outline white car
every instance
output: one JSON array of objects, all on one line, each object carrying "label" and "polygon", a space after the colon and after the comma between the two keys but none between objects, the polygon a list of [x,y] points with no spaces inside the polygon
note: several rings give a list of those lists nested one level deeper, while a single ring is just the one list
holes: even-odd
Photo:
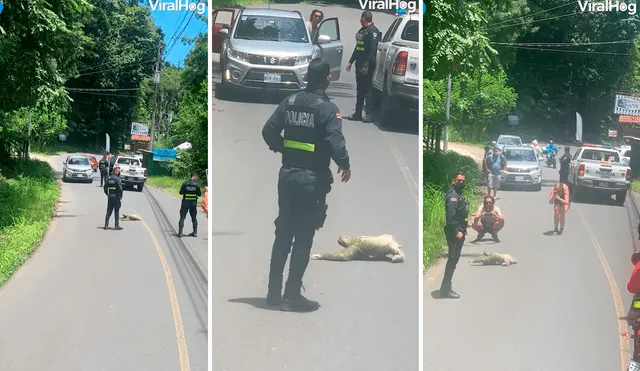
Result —
[{"label": "white car", "polygon": [[503,148],[502,153],[505,157],[507,161],[507,165],[505,170],[501,175],[501,185],[506,185],[531,188],[536,191],[540,191],[542,186],[542,170],[534,149],[529,146],[518,146],[508,145]]},{"label": "white car", "polygon": [[519,136],[511,135],[500,135],[496,141],[496,145],[502,148],[506,146],[522,146],[523,144],[522,140]]},{"label": "white car", "polygon": [[93,183],[93,170],[90,163],[88,158],[82,155],[78,154],[74,154],[68,156],[66,160],[63,163],[62,179],[65,183],[70,180],[87,182],[88,183]]},{"label": "white car", "polygon": [[618,151],[620,154],[621,160],[625,165],[630,166],[631,147],[627,145],[626,145],[619,147]]}]

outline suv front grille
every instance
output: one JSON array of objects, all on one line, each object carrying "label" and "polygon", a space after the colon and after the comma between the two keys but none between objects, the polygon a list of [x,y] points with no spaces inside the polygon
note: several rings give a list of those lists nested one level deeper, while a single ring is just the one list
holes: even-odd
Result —
[{"label": "suv front grille", "polygon": [[250,64],[258,65],[281,66],[295,66],[296,57],[283,57],[283,58],[271,56],[265,56],[253,54],[248,54]]}]

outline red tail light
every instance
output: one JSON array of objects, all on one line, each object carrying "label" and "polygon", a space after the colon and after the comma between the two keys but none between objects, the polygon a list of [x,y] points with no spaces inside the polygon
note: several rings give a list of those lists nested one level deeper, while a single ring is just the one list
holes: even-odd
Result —
[{"label": "red tail light", "polygon": [[631,181],[631,169],[627,169],[626,172],[626,179],[627,181]]},{"label": "red tail light", "polygon": [[585,164],[581,164],[578,171],[578,175],[580,176],[584,176],[585,172]]},{"label": "red tail light", "polygon": [[144,177],[147,177],[147,169],[145,169],[144,172]]},{"label": "red tail light", "polygon": [[408,57],[408,52],[406,51],[401,51],[396,57],[394,61],[393,69],[392,70],[392,74],[398,76],[405,76],[406,72],[407,63]]}]

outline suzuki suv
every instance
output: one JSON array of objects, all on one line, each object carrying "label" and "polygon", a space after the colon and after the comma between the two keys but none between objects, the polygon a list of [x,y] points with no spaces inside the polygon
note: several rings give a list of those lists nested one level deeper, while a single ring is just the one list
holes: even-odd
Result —
[{"label": "suzuki suv", "polygon": [[240,10],[230,27],[218,29],[214,39],[221,38],[220,63],[222,75],[222,85],[224,89],[233,88],[252,89],[256,90],[265,89],[296,92],[306,87],[306,75],[310,61],[320,56],[330,64],[332,81],[338,80],[340,76],[343,47],[340,37],[338,18],[325,19],[319,26],[314,39],[312,39],[301,12],[270,9],[244,8]]}]

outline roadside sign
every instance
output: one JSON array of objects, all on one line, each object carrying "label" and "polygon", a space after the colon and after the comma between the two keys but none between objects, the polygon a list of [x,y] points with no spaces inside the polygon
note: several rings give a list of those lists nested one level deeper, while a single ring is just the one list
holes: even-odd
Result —
[{"label": "roadside sign", "polygon": [[511,125],[515,126],[519,124],[519,117],[516,115],[508,115],[508,124]]},{"label": "roadside sign", "polygon": [[124,150],[129,150],[131,149],[131,145],[129,144],[124,144]]},{"label": "roadside sign", "polygon": [[640,116],[640,97],[636,97],[632,96],[616,94],[615,99],[614,110],[614,114],[622,115],[635,116]]},{"label": "roadside sign", "polygon": [[618,131],[614,129],[609,129],[608,132],[608,137],[612,138],[616,138],[618,135]]},{"label": "roadside sign", "polygon": [[59,134],[59,139],[61,142],[65,142],[66,140],[66,135],[64,134]]},{"label": "roadside sign", "polygon": [[154,148],[153,151],[153,161],[159,161],[176,160],[177,158],[177,151],[174,149],[158,148]]}]

